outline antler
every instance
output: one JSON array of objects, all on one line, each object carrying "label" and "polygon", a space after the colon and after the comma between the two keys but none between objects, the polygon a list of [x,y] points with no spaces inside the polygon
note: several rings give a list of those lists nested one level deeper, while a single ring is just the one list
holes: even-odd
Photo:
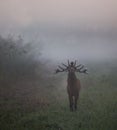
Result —
[{"label": "antler", "polygon": [[67,68],[68,66],[62,63],[63,66]]},{"label": "antler", "polygon": [[81,65],[81,64],[77,66],[76,67],[76,71],[80,73],[83,73],[88,74],[87,70],[88,69],[83,66],[85,65]]},{"label": "antler", "polygon": [[85,69],[85,66],[81,64],[80,64],[76,66],[76,59],[73,63],[73,67],[75,68],[76,72],[88,74],[87,69],[86,67]]},{"label": "antler", "polygon": [[76,65],[76,61],[75,59],[74,66],[75,68]]},{"label": "antler", "polygon": [[58,66],[58,68],[55,72],[55,73],[67,71],[68,67],[68,66],[62,63],[62,65],[66,68],[64,68],[60,66]]},{"label": "antler", "polygon": [[85,65],[80,64],[76,66],[76,59],[75,62],[71,62],[71,64],[68,59],[68,65],[62,63],[62,65],[65,67],[59,66],[58,65],[58,69],[54,72],[56,73],[60,72],[64,72],[69,71],[70,66],[71,67],[75,67],[74,68],[76,72],[88,74],[87,70],[88,69],[83,66]]},{"label": "antler", "polygon": [[70,66],[69,59],[68,61],[68,66]]}]

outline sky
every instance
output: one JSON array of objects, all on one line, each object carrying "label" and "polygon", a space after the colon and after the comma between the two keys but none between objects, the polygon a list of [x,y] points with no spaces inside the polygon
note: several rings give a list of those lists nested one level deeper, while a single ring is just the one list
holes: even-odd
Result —
[{"label": "sky", "polygon": [[[11,33],[16,33],[25,35],[30,38],[34,38],[39,37],[44,44],[44,52],[46,56],[50,56],[55,59],[59,56],[59,58],[64,57],[64,58],[71,57],[71,58],[77,56],[82,58],[88,56],[88,57],[97,56],[98,58],[104,56],[111,57],[117,53],[115,48],[117,43],[117,39],[110,37],[106,36],[106,38],[98,37],[105,33],[109,32],[115,35],[117,28],[117,0],[29,0],[0,0],[0,33],[6,34]],[[95,39],[93,33],[98,32],[97,36]],[[89,37],[89,33],[92,35]],[[81,37],[78,37],[80,33]],[[91,46],[93,47],[91,50]]]},{"label": "sky", "polygon": [[67,24],[68,26],[71,25],[79,26],[100,27],[117,27],[117,1],[115,0],[29,0],[0,0],[0,12],[1,24],[6,25],[4,24],[13,25],[28,26],[32,24],[38,23],[43,24],[43,23],[48,24],[59,24],[63,25]]}]

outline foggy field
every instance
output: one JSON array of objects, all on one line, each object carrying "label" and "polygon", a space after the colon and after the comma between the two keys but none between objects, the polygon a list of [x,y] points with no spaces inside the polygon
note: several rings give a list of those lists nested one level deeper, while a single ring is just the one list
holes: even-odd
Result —
[{"label": "foggy field", "polygon": [[[63,79],[59,79],[58,76],[54,76],[53,79],[47,79],[43,82],[47,82],[46,84],[42,83],[37,79],[28,80],[26,79],[18,81],[14,84],[3,86],[1,84],[0,99],[0,128],[4,130],[42,130],[79,130],[77,129],[86,130],[116,130],[117,128],[117,86],[116,80],[117,76],[115,70],[110,70],[110,73],[103,72],[103,70],[94,71],[89,75],[80,77],[82,85],[82,89],[80,94],[80,98],[78,104],[78,108],[77,112],[70,112],[69,110],[67,94],[65,87],[66,81],[63,74]],[[56,81],[59,80],[59,84],[58,81]]]},{"label": "foggy field", "polygon": [[87,68],[88,66],[89,75],[81,74],[77,74],[77,77],[80,79],[82,87],[78,104],[78,110],[75,112],[70,112],[69,107],[67,94],[66,87],[67,73],[54,74],[54,71],[56,68],[57,63],[44,60],[35,60],[35,55],[36,51],[30,51],[33,50],[33,46],[30,47],[30,44],[23,45],[25,44],[17,44],[18,40],[21,43],[22,39],[19,39],[13,42],[13,39],[5,39],[1,37],[0,40],[0,102],[0,129],[3,130],[116,130],[117,128],[117,72],[117,62],[112,59],[105,61],[98,62],[90,61],[85,61]]},{"label": "foggy field", "polygon": [[[1,44],[1,64],[0,68],[1,72],[0,77],[0,129],[3,130],[79,130],[116,130],[117,128],[117,81],[116,83],[117,75],[117,62],[113,60],[102,62],[86,62],[89,71],[89,75],[77,74],[81,82],[82,88],[80,93],[80,97],[78,103],[78,110],[75,112],[70,112],[66,88],[67,73],[55,74],[53,73],[56,68],[51,66],[51,64],[49,68],[49,63],[44,61],[39,60],[38,62],[31,59],[34,59],[33,55],[29,54],[30,51],[28,50],[24,53],[25,49],[31,49],[26,46],[20,47],[23,45],[17,47],[18,43],[11,47],[12,43],[7,40],[1,38],[2,42],[6,44]],[[7,48],[9,50],[7,55],[5,52]]]},{"label": "foggy field", "polygon": [[[0,0],[0,130],[117,130],[117,0]],[[79,89],[79,86],[76,77],[81,81],[81,89],[77,107],[78,107],[77,111],[71,112],[69,107],[69,103],[67,91],[67,74],[69,71],[69,87],[74,86],[73,91],[74,97],[78,96],[76,85]],[[64,72],[55,74],[55,72],[61,72],[62,70],[60,66],[67,67],[63,69]],[[66,62],[70,60],[70,65]],[[78,61],[76,65],[74,61]],[[85,74],[88,70],[89,74]],[[77,65],[81,64],[81,66]]]}]

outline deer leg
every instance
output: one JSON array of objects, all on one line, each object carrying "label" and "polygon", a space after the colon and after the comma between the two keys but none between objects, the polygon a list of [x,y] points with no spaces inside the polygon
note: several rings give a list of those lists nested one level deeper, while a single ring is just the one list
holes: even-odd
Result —
[{"label": "deer leg", "polygon": [[77,110],[77,103],[79,95],[75,96],[75,110]]},{"label": "deer leg", "polygon": [[70,94],[69,96],[69,100],[70,106],[70,111],[73,111],[73,98]]}]

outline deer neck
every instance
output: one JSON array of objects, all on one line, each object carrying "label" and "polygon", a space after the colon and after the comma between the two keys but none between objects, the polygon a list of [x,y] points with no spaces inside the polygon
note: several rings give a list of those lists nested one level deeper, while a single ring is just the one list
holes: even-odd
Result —
[{"label": "deer neck", "polygon": [[68,73],[68,83],[69,85],[73,85],[75,82],[76,84],[77,78],[76,76],[75,73]]}]

